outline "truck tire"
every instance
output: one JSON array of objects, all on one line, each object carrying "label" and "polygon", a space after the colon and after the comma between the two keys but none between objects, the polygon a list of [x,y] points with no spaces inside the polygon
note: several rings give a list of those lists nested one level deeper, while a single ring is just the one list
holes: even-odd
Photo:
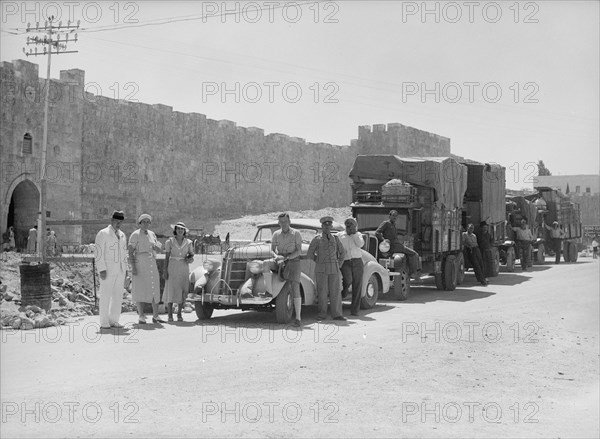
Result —
[{"label": "truck tire", "polygon": [[544,264],[545,262],[545,247],[543,243],[540,243],[538,246],[536,257],[536,264]]},{"label": "truck tire", "polygon": [[507,250],[506,263],[506,267],[508,272],[514,272],[515,268],[515,250],[512,246]]},{"label": "truck tire", "polygon": [[492,253],[491,269],[492,271],[490,277],[497,277],[499,274],[500,260],[499,251],[497,247],[494,247],[491,249]]},{"label": "truck tire", "polygon": [[575,263],[576,262],[577,262],[578,257],[577,244],[573,242],[570,242],[569,245],[569,262]]},{"label": "truck tire", "polygon": [[291,322],[293,317],[294,309],[293,298],[291,290],[287,282],[283,287],[279,293],[276,298],[276,319],[278,323],[286,324]]},{"label": "truck tire", "polygon": [[570,245],[569,241],[564,241],[563,244],[563,258],[565,262],[570,262],[570,252],[569,254]]},{"label": "truck tire", "polygon": [[457,282],[456,280],[457,285],[461,285],[464,281],[465,273],[465,265],[464,256],[462,252],[457,255],[455,261],[457,272]]},{"label": "truck tire", "polygon": [[446,259],[443,266],[443,284],[444,290],[451,291],[456,290],[457,280],[457,273],[455,259],[456,259],[454,255],[449,255]]},{"label": "truck tire", "polygon": [[207,320],[211,318],[213,313],[214,309],[213,305],[208,303],[202,304],[202,303],[198,301],[194,303],[196,315],[197,315],[198,320]]},{"label": "truck tire", "polygon": [[410,291],[410,279],[407,267],[402,267],[394,277],[393,284],[393,294],[395,300],[404,301],[409,297]]},{"label": "truck tire", "polygon": [[373,308],[376,304],[378,299],[379,293],[379,282],[376,275],[372,274],[369,279],[368,283],[367,283],[365,295],[361,299],[360,304],[362,309],[369,309]]},{"label": "truck tire", "polygon": [[443,258],[441,264],[441,270],[439,273],[435,273],[434,276],[436,288],[439,290],[444,290],[444,280],[443,278],[444,268],[446,260],[447,259]]}]

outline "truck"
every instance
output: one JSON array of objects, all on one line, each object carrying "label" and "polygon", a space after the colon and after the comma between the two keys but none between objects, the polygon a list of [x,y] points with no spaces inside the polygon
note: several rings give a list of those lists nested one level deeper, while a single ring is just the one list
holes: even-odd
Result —
[{"label": "truck", "polygon": [[542,226],[542,220],[549,226],[556,220],[564,232],[563,245],[563,255],[565,262],[577,262],[578,254],[578,250],[577,241],[582,239],[582,225],[579,205],[570,201],[569,197],[561,193],[558,189],[544,186],[540,186],[533,188],[537,190],[537,194],[527,197],[533,201],[536,205],[540,214],[537,218],[537,224],[539,231],[540,238],[549,244],[550,240],[550,235],[548,230]]},{"label": "truck", "polygon": [[[519,227],[522,218],[526,218],[534,239],[531,248],[531,253],[529,258],[530,266],[534,263],[543,264],[545,260],[545,244],[544,240],[541,236],[540,223],[541,225],[541,212],[536,201],[537,195],[529,196],[507,196],[505,205],[506,213],[506,222],[515,228]],[[516,259],[521,259],[520,249],[515,245],[515,233],[511,228],[507,228],[507,239],[504,244],[500,246],[500,261],[505,264],[508,272],[513,272],[515,268]]]},{"label": "truck", "polygon": [[[467,167],[467,187],[463,203],[462,218],[462,227],[466,230],[467,224],[472,223],[477,231],[481,222],[485,221],[488,225],[489,232],[493,240],[492,247],[489,255],[481,255],[491,259],[491,273],[486,273],[486,276],[494,277],[498,276],[500,264],[500,248],[507,248],[512,245],[506,242],[507,238],[505,204],[505,168],[497,164],[482,163],[462,158],[459,162]],[[461,273],[465,271],[459,270],[459,285],[462,281]],[[464,268],[469,269],[470,265],[466,263]]]},{"label": "truck", "polygon": [[396,155],[358,155],[348,176],[352,179],[352,214],[358,224],[358,230],[366,235],[365,249],[388,271],[393,286],[390,291],[395,299],[404,300],[409,296],[411,279],[416,274],[410,272],[407,257],[404,253],[392,253],[389,244],[384,241],[379,244],[375,231],[382,222],[388,219],[390,210],[398,211],[396,225],[400,241],[418,253],[422,266],[422,273],[434,275],[436,287],[441,290],[452,290],[456,288],[462,256],[461,227],[463,200],[467,185],[467,167],[450,157],[429,157],[403,158]]}]

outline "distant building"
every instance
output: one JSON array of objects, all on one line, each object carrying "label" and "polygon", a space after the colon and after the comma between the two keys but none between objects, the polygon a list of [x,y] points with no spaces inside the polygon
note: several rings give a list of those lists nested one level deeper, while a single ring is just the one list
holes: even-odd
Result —
[{"label": "distant building", "polygon": [[538,176],[534,178],[534,187],[539,186],[555,187],[565,194],[596,194],[600,193],[600,175],[554,175],[550,176]]}]

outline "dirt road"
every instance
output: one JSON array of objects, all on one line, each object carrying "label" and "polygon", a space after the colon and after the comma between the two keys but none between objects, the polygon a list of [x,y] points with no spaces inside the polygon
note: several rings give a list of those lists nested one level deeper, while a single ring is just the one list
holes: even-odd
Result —
[{"label": "dirt road", "polygon": [[185,323],[137,326],[134,314],[123,315],[122,323],[129,322],[130,330],[118,334],[98,332],[97,318],[87,317],[72,326],[33,331],[1,331],[1,437],[461,437],[599,437],[599,266],[597,260],[583,259],[576,264],[535,266],[532,272],[501,273],[487,288],[476,284],[472,273],[467,274],[465,285],[453,292],[437,291],[432,284],[415,287],[408,302],[382,301],[376,308],[343,324],[315,323],[316,309],[305,309],[303,331],[275,324],[274,314],[250,312],[216,312],[209,324],[194,325],[195,315],[185,314]]}]

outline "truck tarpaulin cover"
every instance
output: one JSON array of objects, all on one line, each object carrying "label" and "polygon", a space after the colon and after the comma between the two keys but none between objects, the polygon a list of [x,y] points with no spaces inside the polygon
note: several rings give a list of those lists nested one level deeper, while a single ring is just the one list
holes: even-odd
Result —
[{"label": "truck tarpaulin cover", "polygon": [[350,172],[349,176],[355,183],[371,180],[387,181],[391,179],[399,179],[414,185],[434,188],[436,200],[449,209],[462,207],[463,199],[467,186],[467,167],[458,163],[455,159],[448,157],[432,157],[402,158],[396,155],[358,155]]},{"label": "truck tarpaulin cover", "polygon": [[467,189],[465,197],[467,201],[481,202],[481,219],[493,224],[504,221],[506,213],[505,208],[505,168],[497,164],[486,164],[469,160],[460,161],[468,167],[468,180]]}]

